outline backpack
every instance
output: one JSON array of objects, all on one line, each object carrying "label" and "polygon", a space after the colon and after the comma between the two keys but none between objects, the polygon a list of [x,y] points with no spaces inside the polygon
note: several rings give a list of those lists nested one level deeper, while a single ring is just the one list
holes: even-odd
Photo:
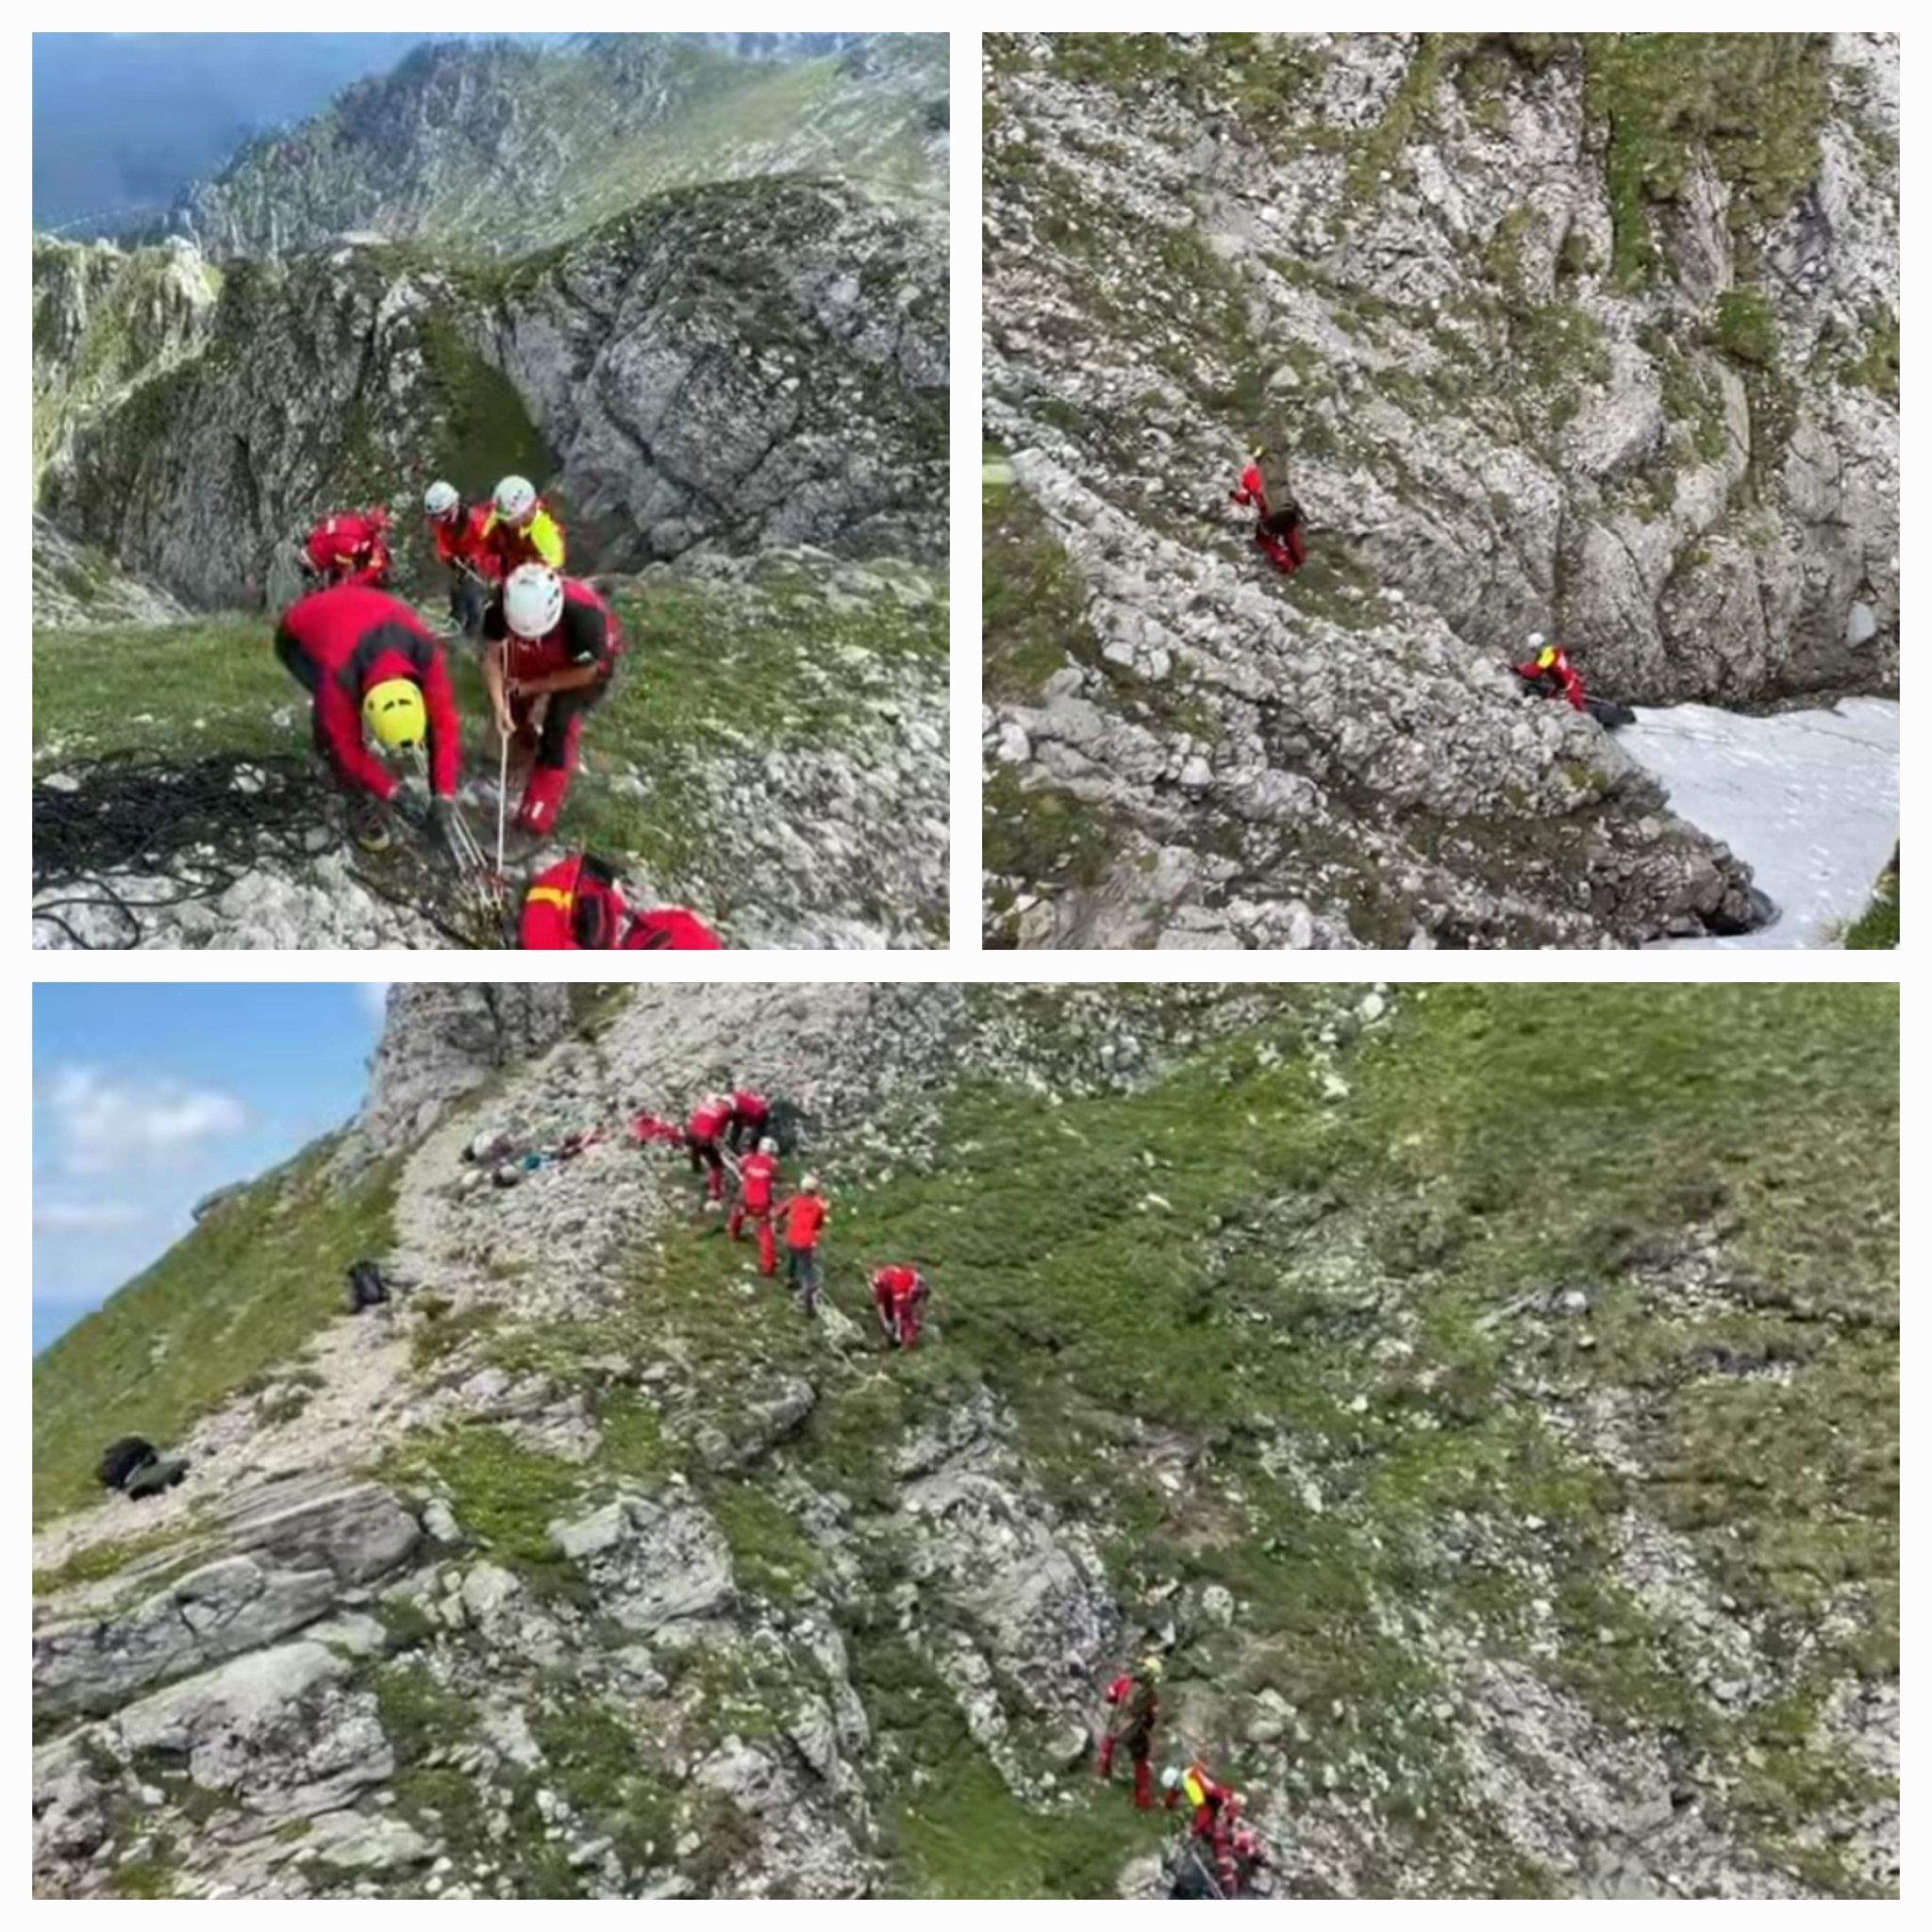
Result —
[{"label": "backpack", "polygon": [[103,1487],[111,1490],[125,1490],[130,1478],[144,1464],[156,1459],[157,1452],[151,1441],[138,1436],[128,1436],[115,1441],[103,1452],[98,1467],[98,1479]]},{"label": "backpack", "polygon": [[1289,471],[1284,447],[1272,444],[1264,456],[1260,466],[1269,512],[1274,515],[1299,510]]},{"label": "backpack", "polygon": [[348,1310],[353,1314],[360,1312],[364,1307],[387,1303],[391,1298],[389,1288],[383,1279],[378,1264],[372,1260],[362,1259],[353,1262],[346,1272]]},{"label": "backpack", "polygon": [[781,1156],[794,1156],[803,1146],[805,1116],[794,1104],[783,1099],[773,1099],[770,1104],[767,1120],[760,1137],[768,1137],[775,1142]]},{"label": "backpack", "polygon": [[152,1456],[136,1470],[124,1486],[125,1492],[129,1498],[139,1499],[161,1492],[183,1480],[189,1465],[186,1457]]}]

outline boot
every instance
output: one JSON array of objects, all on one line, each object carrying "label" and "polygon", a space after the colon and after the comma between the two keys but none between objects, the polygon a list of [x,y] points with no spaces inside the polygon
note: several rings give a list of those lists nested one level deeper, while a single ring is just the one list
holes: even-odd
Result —
[{"label": "boot", "polygon": [[1153,1794],[1151,1762],[1147,1757],[1136,1759],[1134,1774],[1134,1801],[1137,1809],[1145,1810],[1153,1808]]},{"label": "boot", "polygon": [[516,818],[518,827],[541,835],[547,834],[553,827],[570,786],[571,774],[562,768],[539,766],[531,772]]},{"label": "boot", "polygon": [[350,835],[358,846],[365,852],[379,853],[389,848],[391,841],[383,803],[367,791],[358,791],[348,795],[345,805],[345,815]]}]

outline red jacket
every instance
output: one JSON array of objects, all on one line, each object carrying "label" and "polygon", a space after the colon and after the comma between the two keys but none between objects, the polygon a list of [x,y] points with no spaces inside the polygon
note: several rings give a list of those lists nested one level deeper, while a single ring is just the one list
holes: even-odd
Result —
[{"label": "red jacket", "polygon": [[754,1133],[761,1131],[769,1117],[769,1104],[763,1096],[747,1090],[739,1090],[731,1095],[733,1106],[732,1123]]},{"label": "red jacket", "polygon": [[635,913],[622,941],[623,949],[665,950],[724,949],[722,939],[686,908],[661,907]]},{"label": "red jacket", "polygon": [[530,950],[608,949],[617,946],[626,908],[610,866],[588,854],[577,854],[559,861],[533,879],[525,893],[520,931],[520,945]]},{"label": "red jacket", "polygon": [[828,1219],[828,1205],[822,1195],[802,1193],[792,1197],[786,1208],[786,1230],[788,1246],[804,1251],[815,1246]]},{"label": "red jacket", "polygon": [[922,1297],[924,1291],[923,1277],[916,1270],[901,1266],[888,1266],[875,1271],[871,1280],[875,1297],[884,1296],[896,1308]]},{"label": "red jacket", "polygon": [[563,579],[564,606],[558,626],[541,638],[529,641],[508,632],[494,613],[490,627],[504,639],[507,647],[506,671],[511,679],[529,682],[564,671],[593,664],[600,666],[600,679],[608,679],[625,645],[621,624],[613,609],[592,587],[580,579]]},{"label": "red jacket", "polygon": [[1518,675],[1533,683],[1545,684],[1554,682],[1559,692],[1578,712],[1586,709],[1584,682],[1572,663],[1565,649],[1558,645],[1546,647],[1530,659],[1514,667]]},{"label": "red jacket", "polygon": [[778,1174],[778,1162],[775,1157],[754,1152],[741,1162],[740,1180],[741,1199],[746,1209],[756,1212],[766,1212],[772,1208],[774,1188]]},{"label": "red jacket", "polygon": [[314,700],[317,739],[342,777],[386,800],[395,792],[397,780],[365,742],[360,704],[375,684],[404,676],[421,686],[427,714],[429,768],[433,791],[440,796],[454,796],[459,769],[459,724],[442,647],[408,606],[384,591],[358,583],[347,583],[312,592],[284,611],[276,635],[276,650]]},{"label": "red jacket", "polygon": [[493,575],[494,560],[484,548],[482,534],[491,508],[486,502],[447,519],[428,519],[429,526],[438,560],[444,565],[465,564],[484,575]]},{"label": "red jacket", "polygon": [[728,1103],[720,1099],[704,1102],[690,1116],[687,1128],[689,1138],[702,1144],[715,1141],[724,1131],[730,1118]]},{"label": "red jacket", "polygon": [[1251,507],[1265,515],[1268,508],[1263,479],[1258,465],[1251,462],[1242,471],[1238,488],[1230,495],[1237,506]]},{"label": "red jacket", "polygon": [[347,511],[333,513],[312,528],[305,541],[304,549],[314,570],[332,581],[377,586],[386,580],[391,561],[387,542],[388,514],[380,509],[364,512]]},{"label": "red jacket", "polygon": [[522,564],[537,562],[560,570],[564,558],[565,528],[550,511],[545,500],[540,496],[529,518],[521,525],[511,525],[497,514],[492,502],[482,505],[478,534],[481,554],[489,559],[489,575],[505,579]]}]

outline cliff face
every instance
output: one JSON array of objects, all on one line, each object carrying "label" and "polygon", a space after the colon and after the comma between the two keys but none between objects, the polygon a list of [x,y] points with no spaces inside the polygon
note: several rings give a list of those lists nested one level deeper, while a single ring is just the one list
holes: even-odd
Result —
[{"label": "cliff face", "polygon": [[441,242],[462,252],[516,255],[567,239],[643,197],[711,179],[832,172],[891,200],[943,208],[947,159],[946,49],[944,36],[596,35],[555,48],[504,41],[426,43],[387,75],[352,86],[320,117],[252,145],[216,178],[195,189],[174,213],[172,225],[216,258],[313,250],[350,231]]},{"label": "cliff face", "polygon": [[[1842,1895],[1896,1891],[1896,1005],[1880,988],[1604,989],[1582,1066],[1565,989],[979,989],[858,986],[589,990],[571,1014],[529,989],[411,988],[395,993],[368,1106],[344,1144],[382,1158],[319,1182],[302,1163],[211,1208],[189,1241],[36,1367],[35,1872],[42,1893],[286,1896],[1140,1895],[1165,1830],[1091,1774],[1098,1690],[1124,1656],[1166,1655],[1160,1757],[1200,1750],[1248,1791],[1290,1895]],[[668,1116],[731,1074],[790,1100],[834,1203],[825,1310],[808,1323],[703,1210],[680,1153],[631,1147],[617,1129],[640,1106]],[[139,1506],[91,1490],[97,1443],[136,1427],[194,1458],[183,1487]],[[863,1276],[894,1257],[925,1267],[937,1294],[920,1352],[880,1357]],[[464,1150],[544,1148],[598,1124],[612,1137],[499,1184]],[[398,1299],[358,1318],[341,1313],[340,1267],[382,1253]],[[280,1351],[208,1346],[225,1324],[251,1347],[272,1317]]]},{"label": "cliff face", "polygon": [[770,181],[691,191],[642,208],[509,277],[489,277],[400,249],[352,244],[282,263],[235,262],[219,277],[184,246],[124,255],[103,244],[36,243],[37,391],[48,426],[39,500],[53,522],[203,606],[243,603],[284,588],[277,558],[307,520],[341,502],[400,496],[407,516],[417,479],[448,473],[475,492],[517,465],[552,481],[593,565],[626,568],[709,541],[734,549],[808,541],[845,554],[939,557],[945,547],[945,269],[918,226],[834,184]]},{"label": "cliff face", "polygon": [[[1060,798],[1113,848],[1105,879],[1009,875],[997,892],[1005,938],[1275,944],[1288,934],[1579,943],[1689,929],[1739,909],[1721,856],[1664,826],[1657,799],[1591,727],[1529,712],[1500,668],[1531,629],[1561,636],[1597,691],[1628,702],[1770,703],[1806,692],[1895,690],[1897,659],[1897,44],[1883,36],[994,36],[988,48],[986,424],[1042,529],[1012,537],[1071,566],[1072,645],[1009,651],[992,684],[989,743],[1005,785]],[[1224,500],[1245,450],[1259,438],[1284,442],[1308,522],[1309,568],[1277,583]],[[1339,845],[1392,887],[1379,920],[1364,876],[1337,876],[1325,859]],[[1533,849],[1549,833],[1566,848],[1546,873]],[[996,536],[1018,512],[989,505]]]}]

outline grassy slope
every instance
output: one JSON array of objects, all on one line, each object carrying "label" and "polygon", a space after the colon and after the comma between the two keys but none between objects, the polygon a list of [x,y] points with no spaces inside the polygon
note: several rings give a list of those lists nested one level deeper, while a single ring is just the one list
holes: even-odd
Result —
[{"label": "grassy slope", "polygon": [[[1855,1886],[1829,1857],[1792,1842],[1819,1801],[1858,1791],[1859,1773],[1811,1749],[1807,1733],[1823,1690],[1840,1674],[1896,1674],[1896,1000],[1889,988],[1434,988],[1345,1064],[1350,1096],[1325,1103],[1292,1050],[1277,1063],[1268,1030],[1210,1051],[1140,1096],[1062,1104],[1009,1091],[961,1091],[950,1102],[943,1167],[869,1188],[841,1183],[836,1149],[823,1161],[838,1200],[830,1288],[846,1311],[867,1320],[861,1272],[888,1257],[915,1257],[937,1280],[937,1345],[881,1370],[855,1367],[766,1289],[751,1306],[718,1287],[746,1265],[698,1220],[641,1262],[633,1307],[615,1324],[505,1337],[502,1359],[571,1374],[603,1353],[678,1348],[716,1377],[719,1418],[760,1373],[811,1373],[823,1398],[793,1455],[807,1478],[873,1508],[888,1502],[879,1449],[983,1380],[1014,1407],[1029,1459],[1065,1507],[1096,1524],[1131,1624],[1165,1615],[1145,1592],[1163,1577],[1224,1582],[1243,1604],[1238,1631],[1192,1638],[1174,1661],[1169,1705],[1241,1774],[1247,1694],[1273,1686],[1315,1724],[1300,1790],[1317,1804],[1324,1761],[1374,1768],[1351,1788],[1385,1886],[1414,1890],[1418,1872],[1515,1894],[1558,1887],[1491,1834],[1460,1770],[1453,1729],[1422,1714],[1447,1684],[1424,1649],[1398,1635],[1406,1607],[1560,1684],[1616,1732],[1640,1719],[1739,1775],[1731,1809],[1746,1832],[1827,1890]],[[1162,1827],[1077,1780],[1061,1812],[1018,1807],[965,1734],[955,1705],[881,1612],[847,1628],[857,1678],[877,1731],[922,1774],[916,1797],[886,1799],[893,1889],[929,1895],[1098,1895]],[[1610,1529],[1628,1505],[1690,1536],[1709,1574],[1793,1656],[1787,1693],[1755,1711],[1720,1714],[1688,1686],[1674,1642],[1614,1580]],[[537,1521],[612,1476],[511,1453],[486,1428],[438,1449],[464,1520]],[[1629,1274],[1650,1250],[1716,1222],[1734,1267],[1765,1285],[1757,1305],[1684,1312],[1644,1306]],[[1648,1479],[1620,1478],[1561,1447],[1540,1405],[1624,1391],[1655,1457]],[[727,1518],[738,1560],[809,1569],[789,1526],[732,1509],[683,1441],[641,1436],[605,1395],[622,1465],[683,1467]],[[1179,1503],[1140,1469],[1129,1417],[1208,1445],[1206,1484]],[[1588,1352],[1563,1325],[1495,1319],[1523,1291],[1598,1288]],[[1790,1383],[1709,1375],[1692,1357],[1717,1347],[1794,1365]],[[1259,1444],[1278,1435],[1324,1485],[1323,1514],[1262,1465]],[[1438,1543],[1444,1524],[1478,1524],[1496,1562],[1475,1567]],[[731,1712],[741,1736],[777,1726],[752,1689]],[[889,1552],[872,1584],[881,1605],[897,1573]],[[1436,1865],[1449,1825],[1460,1863]],[[1827,1596],[1852,1612],[1825,1626]]]},{"label": "grassy slope", "polygon": [[53,1343],[34,1363],[34,1510],[38,1522],[95,1499],[94,1460],[113,1437],[135,1431],[165,1444],[254,1378],[289,1359],[321,1326],[341,1311],[343,1273],[352,1260],[390,1245],[394,1175],[383,1170],[346,1195],[328,1191],[318,1180],[325,1143],[220,1208],[108,1302]]},{"label": "grassy slope", "polygon": [[[893,606],[838,611],[801,577],[765,580],[755,605],[729,590],[695,583],[655,584],[616,596],[629,644],[615,688],[593,715],[585,734],[586,773],[570,804],[572,834],[595,848],[638,856],[659,889],[674,893],[707,851],[700,775],[709,760],[738,746],[771,752],[840,745],[892,727],[886,675],[911,660],[941,667],[948,648],[944,603],[908,613]],[[215,616],[174,626],[36,634],[33,684],[37,766],[126,749],[160,753],[302,754],[309,744],[306,697],[273,656],[271,617]],[[465,769],[494,775],[495,740],[484,729],[482,686],[467,651],[454,651],[451,665],[466,724]],[[647,790],[642,797],[610,789],[599,776],[619,759],[635,767]],[[294,708],[293,722],[277,726],[273,714]]]},{"label": "grassy slope", "polygon": [[[1241,1601],[1236,1629],[1191,1636],[1173,1661],[1168,1707],[1241,1776],[1245,1700],[1263,1685],[1284,1693],[1313,1726],[1291,1789],[1320,1807],[1320,1766],[1344,1764],[1372,1876],[1412,1890],[1450,1840],[1487,1890],[1537,1893],[1558,1884],[1490,1836],[1445,1726],[1425,1715],[1445,1679],[1415,1634],[1426,1623],[1561,1685],[1611,1728],[1641,1720],[1733,1778],[1730,1814],[1824,1890],[1854,1889],[1829,1855],[1792,1843],[1821,1804],[1858,1794],[1860,1774],[1808,1741],[1821,1692],[1842,1675],[1897,1674],[1896,995],[1887,987],[1607,987],[1419,990],[1387,1030],[1342,1058],[1347,1097],[1321,1098],[1292,1017],[1204,1051],[1133,1098],[1069,1101],[978,1086],[950,1096],[940,1170],[868,1183],[831,1148],[833,1299],[863,1319],[862,1271],[888,1257],[915,1257],[937,1281],[935,1345],[890,1364],[843,1355],[770,1291],[719,1292],[747,1266],[702,1215],[640,1258],[632,1305],[610,1324],[504,1331],[496,1358],[585,1380],[607,1437],[598,1463],[580,1469],[523,1449],[484,1424],[414,1443],[405,1461],[436,1468],[462,1518],[539,1587],[572,1589],[540,1526],[620,1478],[684,1469],[725,1528],[741,1582],[782,1602],[818,1570],[778,1484],[717,1476],[608,1373],[608,1361],[678,1352],[708,1375],[720,1422],[759,1375],[806,1370],[821,1405],[785,1459],[866,1513],[890,1501],[880,1449],[984,1381],[1013,1407],[1030,1462],[1063,1505],[1095,1525],[1131,1626],[1165,1615],[1149,1593],[1161,1580],[1220,1580]],[[846,1636],[868,1712],[898,1768],[881,1800],[893,1890],[926,1895],[1097,1895],[1163,1828],[1079,1779],[1051,1815],[1017,1807],[966,1735],[951,1696],[899,1637],[888,1602],[900,1558],[877,1545]],[[142,1355],[157,1326],[176,1337],[162,1363],[217,1357],[225,1388],[293,1345],[333,1300],[340,1258],[317,1258],[306,1206],[267,1264],[255,1234],[212,1223],[53,1353],[36,1380],[39,1481],[61,1502],[81,1495],[104,1428],[164,1427]],[[1783,1694],[1760,1708],[1719,1712],[1688,1686],[1674,1638],[1613,1580],[1608,1530],[1626,1505],[1677,1527],[1789,1672]],[[1561,1447],[1541,1412],[1609,1391],[1634,1406],[1646,1444],[1646,1476],[1625,1479]],[[1689,1232],[1715,1227],[1745,1293],[1713,1305],[1644,1304],[1641,1269]],[[1199,1483],[1178,1499],[1151,1479],[1132,1443],[1140,1424],[1176,1430],[1207,1452]],[[720,1721],[747,1738],[778,1728],[784,1714],[741,1660],[720,1659]],[[1594,1291],[1587,1353],[1574,1326],[1510,1315],[1516,1296],[1574,1285]],[[1695,1358],[1713,1347],[1790,1365],[1790,1381],[1711,1375]],[[1258,1453],[1278,1440],[1323,1487],[1320,1514]],[[1441,1547],[1449,1524],[1478,1526],[1489,1562]],[[184,1414],[212,1393],[203,1378],[166,1396]],[[330,1220],[344,1258],[362,1241]]]},{"label": "grassy slope", "polygon": [[1899,942],[1900,895],[1900,873],[1895,861],[1880,875],[1867,909],[1847,929],[1842,942],[1846,949],[1895,949]]}]

